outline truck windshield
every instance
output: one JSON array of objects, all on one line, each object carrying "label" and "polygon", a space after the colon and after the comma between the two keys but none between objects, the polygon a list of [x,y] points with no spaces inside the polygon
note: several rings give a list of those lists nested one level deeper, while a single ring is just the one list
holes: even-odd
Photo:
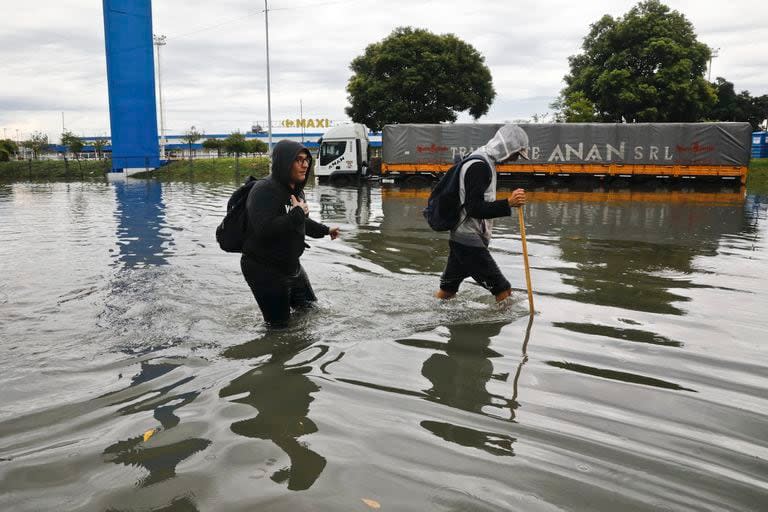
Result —
[{"label": "truck windshield", "polygon": [[320,165],[327,165],[344,154],[346,149],[346,141],[339,142],[323,142],[320,151]]}]

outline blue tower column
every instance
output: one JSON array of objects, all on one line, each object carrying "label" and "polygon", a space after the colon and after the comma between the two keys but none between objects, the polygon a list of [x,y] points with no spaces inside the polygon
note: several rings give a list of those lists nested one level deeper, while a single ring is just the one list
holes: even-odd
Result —
[{"label": "blue tower column", "polygon": [[109,101],[112,149],[112,171],[119,171],[127,169],[156,168],[160,165],[155,90],[151,0],[103,0],[104,23]]}]

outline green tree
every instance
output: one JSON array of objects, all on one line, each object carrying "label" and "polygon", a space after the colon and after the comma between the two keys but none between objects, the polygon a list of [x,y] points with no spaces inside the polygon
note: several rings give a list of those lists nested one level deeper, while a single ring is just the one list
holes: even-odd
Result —
[{"label": "green tree", "polygon": [[21,143],[21,146],[26,148],[32,151],[33,159],[37,160],[39,158],[40,154],[47,150],[49,146],[48,136],[36,130],[31,136],[30,139],[26,140]]},{"label": "green tree", "polygon": [[262,154],[268,152],[268,145],[264,142],[260,140],[256,139],[251,139],[246,141],[246,153],[255,154]]},{"label": "green tree", "polygon": [[[566,86],[561,92],[559,102],[564,109],[583,113],[584,99],[594,104],[595,119],[606,122],[691,122],[700,120],[706,116],[716,101],[714,88],[703,78],[711,52],[706,45],[698,41],[692,25],[683,14],[672,10],[658,0],[645,0],[636,5],[623,17],[616,18],[606,15],[593,24],[582,45],[583,53],[569,57],[570,72],[565,78]],[[562,109],[559,114],[569,120]]]},{"label": "green tree", "polygon": [[0,139],[0,161],[9,161],[12,155],[18,154],[18,146],[13,140],[9,139]]},{"label": "green tree", "polygon": [[555,118],[556,122],[594,122],[598,120],[596,115],[595,106],[586,96],[582,91],[576,91],[567,94],[566,98],[560,97],[549,106],[555,110]]},{"label": "green tree", "polygon": [[94,139],[93,145],[96,156],[98,160],[102,159],[104,147],[110,142],[105,138],[98,137]]},{"label": "green tree", "polygon": [[75,159],[79,160],[80,153],[81,153],[84,147],[84,144],[80,138],[70,131],[65,131],[61,136],[61,144],[67,148],[69,152],[73,153],[75,155]]},{"label": "green tree", "polygon": [[235,131],[224,140],[224,146],[227,152],[235,155],[236,163],[236,168],[239,169],[239,156],[247,150],[248,145],[244,135],[238,131]]},{"label": "green tree", "polygon": [[760,129],[761,124],[768,116],[768,95],[756,97],[752,97],[748,91],[742,91],[737,97],[737,109],[743,117],[737,120],[749,122],[756,131]]},{"label": "green tree", "polygon": [[188,144],[190,160],[193,156],[193,152],[192,145],[195,144],[199,140],[203,138],[204,134],[197,131],[194,125],[190,127],[190,129],[186,130],[184,134],[181,138],[184,142]]},{"label": "green tree", "polygon": [[223,147],[223,141],[219,139],[209,138],[204,140],[202,144],[203,148],[209,151],[216,150],[217,154],[217,157],[221,157],[221,151]]},{"label": "green tree", "polygon": [[717,101],[709,113],[708,118],[715,121],[734,121],[749,122],[755,131],[760,128],[760,123],[768,117],[768,95],[754,97],[746,90],[736,94],[734,84],[718,76],[713,85],[716,91]]},{"label": "green tree", "polygon": [[447,121],[455,121],[459,112],[467,111],[476,119],[486,114],[496,94],[492,84],[492,77],[482,55],[473,47],[451,34],[437,35],[426,30],[403,27],[396,29],[382,41],[368,46],[363,54],[355,58],[350,65],[353,75],[347,85],[349,105],[345,111],[353,121],[378,131],[387,123],[437,123]]},{"label": "green tree", "polygon": [[735,91],[734,84],[721,77],[717,77],[714,83],[712,84],[715,90],[716,100],[708,116],[709,120],[720,121],[736,121],[741,120],[745,117],[746,113],[740,112],[738,99]]}]

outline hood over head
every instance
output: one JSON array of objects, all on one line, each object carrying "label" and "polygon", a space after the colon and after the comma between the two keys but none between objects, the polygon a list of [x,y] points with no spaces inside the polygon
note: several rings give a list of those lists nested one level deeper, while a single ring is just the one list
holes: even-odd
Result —
[{"label": "hood over head", "polygon": [[529,139],[525,131],[517,125],[513,124],[506,124],[501,126],[494,136],[483,148],[488,156],[496,162],[501,162],[507,159],[516,153],[519,153],[521,158],[529,159],[528,152]]},{"label": "hood over head", "polygon": [[289,186],[290,182],[291,167],[300,152],[306,152],[310,161],[306,177],[303,183],[296,184],[298,188],[303,188],[309,177],[312,167],[313,159],[310,151],[300,143],[288,140],[280,140],[273,148],[272,154],[271,175],[274,179],[284,185]]}]

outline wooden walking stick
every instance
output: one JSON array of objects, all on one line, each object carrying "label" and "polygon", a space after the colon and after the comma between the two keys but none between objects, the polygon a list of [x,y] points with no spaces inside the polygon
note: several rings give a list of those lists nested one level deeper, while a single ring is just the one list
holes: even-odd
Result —
[{"label": "wooden walking stick", "polygon": [[525,273],[528,294],[530,314],[532,317],[534,314],[534,307],[532,289],[528,256],[527,249],[525,226],[524,223],[523,207],[522,205],[518,207],[520,229],[522,244],[522,249],[524,261]]}]

